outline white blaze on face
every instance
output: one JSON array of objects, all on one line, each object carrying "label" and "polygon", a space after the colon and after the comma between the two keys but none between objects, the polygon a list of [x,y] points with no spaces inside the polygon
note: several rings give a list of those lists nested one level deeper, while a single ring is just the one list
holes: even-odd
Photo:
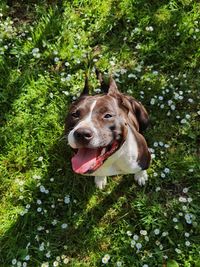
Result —
[{"label": "white blaze on face", "polygon": [[83,127],[87,127],[91,129],[93,131],[94,135],[94,137],[92,141],[92,145],[97,146],[98,146],[99,139],[98,138],[98,132],[94,125],[92,121],[92,113],[95,107],[97,100],[96,100],[91,104],[90,111],[86,117],[81,121],[77,124],[75,128],[69,132],[68,138],[68,142],[71,147],[75,149],[78,148],[76,142],[75,138],[74,137],[74,132],[78,129]]}]

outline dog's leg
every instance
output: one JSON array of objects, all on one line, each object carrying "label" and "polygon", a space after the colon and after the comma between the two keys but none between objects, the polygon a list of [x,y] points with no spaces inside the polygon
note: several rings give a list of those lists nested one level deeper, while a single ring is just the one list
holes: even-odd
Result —
[{"label": "dog's leg", "polygon": [[134,177],[136,182],[141,186],[144,186],[147,180],[148,180],[148,176],[146,170],[141,170],[143,171],[140,171],[134,175],[136,176]]},{"label": "dog's leg", "polygon": [[106,186],[107,182],[107,177],[105,176],[95,176],[95,183],[97,188],[102,189]]}]

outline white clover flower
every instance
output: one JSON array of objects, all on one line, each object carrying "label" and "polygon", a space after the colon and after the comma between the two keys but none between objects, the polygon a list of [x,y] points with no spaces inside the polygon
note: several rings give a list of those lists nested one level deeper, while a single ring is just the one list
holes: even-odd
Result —
[{"label": "white clover flower", "polygon": [[168,232],[163,232],[162,235],[164,237],[166,237],[168,234]]},{"label": "white clover flower", "polygon": [[192,172],[194,171],[193,168],[191,168],[187,171]]},{"label": "white clover flower", "polygon": [[117,267],[122,267],[122,262],[121,261],[117,261],[116,264]]},{"label": "white clover flower", "polygon": [[43,204],[42,203],[42,202],[39,198],[37,201],[38,206],[39,205]]},{"label": "white clover flower", "polygon": [[27,267],[27,263],[25,262],[23,262],[22,267]]},{"label": "white clover flower", "polygon": [[43,156],[40,156],[38,159],[38,161],[42,162],[43,160]]},{"label": "white clover flower", "polygon": [[66,229],[68,226],[68,224],[66,223],[62,224],[61,227],[62,229]]},{"label": "white clover flower", "polygon": [[37,175],[33,175],[33,179],[38,180],[42,179],[41,178],[41,176]]},{"label": "white clover flower", "polygon": [[136,242],[139,238],[139,236],[135,234],[133,237],[133,238]]},{"label": "white clover flower", "polygon": [[193,99],[189,98],[188,101],[189,103],[193,103],[195,101]]},{"label": "white clover flower", "polygon": [[189,189],[190,188],[183,188],[183,193],[188,193]]},{"label": "white clover flower", "polygon": [[44,186],[42,184],[40,187],[40,192],[44,193],[46,190]]},{"label": "white clover flower", "polygon": [[165,168],[164,171],[166,173],[170,173],[170,169],[169,168]]},{"label": "white clover flower", "polygon": [[183,197],[179,197],[179,202],[184,203],[188,202],[187,201],[187,198]]},{"label": "white clover flower", "polygon": [[40,213],[42,210],[41,206],[40,208],[39,206],[37,209],[37,213],[38,211]]},{"label": "white clover flower", "polygon": [[164,178],[166,177],[165,173],[161,173],[161,177]]},{"label": "white clover flower", "polygon": [[188,203],[191,203],[192,202],[192,198],[190,197],[187,199]]},{"label": "white clover flower", "polygon": [[154,230],[154,234],[157,235],[158,235],[160,234],[160,230],[158,228]]},{"label": "white clover flower", "polygon": [[67,194],[64,198],[64,202],[65,204],[69,204],[70,202],[70,196],[68,195]]},{"label": "white clover flower", "polygon": [[17,260],[15,259],[12,260],[12,265],[15,265],[17,262]]},{"label": "white clover flower", "polygon": [[55,61],[57,63],[60,59],[57,57],[55,57],[54,59],[54,63]]},{"label": "white clover flower", "polygon": [[150,104],[153,105],[155,104],[155,99],[153,97],[150,101]]},{"label": "white clover flower", "polygon": [[187,123],[187,120],[186,119],[182,119],[181,122],[183,124]]},{"label": "white clover flower", "polygon": [[55,267],[59,266],[59,262],[58,261],[54,261],[53,264],[54,267]]},{"label": "white clover flower", "polygon": [[164,99],[163,96],[159,96],[158,99],[162,101]]},{"label": "white clover flower", "polygon": [[173,102],[172,100],[168,100],[168,105],[171,106]]},{"label": "white clover flower", "polygon": [[128,236],[132,236],[132,232],[131,231],[127,231],[126,233]]},{"label": "white clover flower", "polygon": [[147,235],[147,231],[146,230],[142,230],[141,229],[140,234],[146,236]]},{"label": "white clover flower", "polygon": [[186,241],[185,244],[186,246],[190,246],[191,242],[190,244],[190,241]]},{"label": "white clover flower", "polygon": [[172,105],[170,106],[171,110],[175,110],[176,108],[176,106],[174,105]]},{"label": "white clover flower", "polygon": [[21,267],[22,266],[21,261],[18,261],[17,263],[17,267]]},{"label": "white clover flower", "polygon": [[27,255],[24,259],[27,261],[31,260],[30,259],[30,255]]},{"label": "white clover flower", "polygon": [[191,220],[193,217],[193,215],[188,213],[186,215],[185,213],[185,217],[184,215],[186,221]]},{"label": "white clover flower", "polygon": [[187,206],[183,205],[182,208],[183,211],[186,211],[187,210]]},{"label": "white clover flower", "polygon": [[158,192],[162,189],[160,187],[156,187],[155,191]]},{"label": "white clover flower", "polygon": [[135,246],[136,242],[135,240],[131,240],[131,247],[133,248]]},{"label": "white clover flower", "polygon": [[49,263],[47,262],[43,262],[45,263],[42,263],[41,267],[49,267]]},{"label": "white clover flower", "polygon": [[156,147],[158,147],[158,142],[154,142],[153,146]]},{"label": "white clover flower", "polygon": [[136,243],[136,245],[135,245],[138,250],[140,250],[142,248],[142,244],[140,243]]},{"label": "white clover flower", "polygon": [[186,236],[184,237],[189,237],[191,235],[187,232],[186,231],[184,235]]},{"label": "white clover flower", "polygon": [[[158,75],[158,71],[153,71],[152,74],[154,75]],[[161,100],[161,99],[160,98],[160,100]],[[162,100],[163,100],[163,99],[162,98]]]},{"label": "white clover flower", "polygon": [[180,249],[176,248],[175,247],[175,251],[177,254],[181,254],[182,252]]},{"label": "white clover flower", "polygon": [[136,75],[131,73],[131,74],[128,75],[128,78],[135,78],[136,80],[137,76]]},{"label": "white clover flower", "polygon": [[178,221],[178,220],[175,216],[173,219],[174,224],[175,223],[179,222]]},{"label": "white clover flower", "polygon": [[71,65],[70,64],[69,62],[65,62],[65,66],[67,67]]},{"label": "white clover flower", "polygon": [[159,247],[161,251],[162,249],[163,251],[163,245],[161,243]]},{"label": "white clover flower", "polygon": [[52,257],[51,256],[51,252],[49,251],[44,255],[48,258]]},{"label": "white clover flower", "polygon": [[68,258],[64,258],[63,262],[64,264],[68,264],[69,263],[69,259]]},{"label": "white clover flower", "polygon": [[33,50],[32,48],[32,53],[35,54],[37,54],[39,52],[39,48],[34,48]]},{"label": "white clover flower", "polygon": [[139,50],[140,48],[141,50],[141,44],[139,44],[141,43],[137,44],[135,48]]},{"label": "white clover flower", "polygon": [[179,212],[179,216],[183,216],[183,213],[181,212]]},{"label": "white clover flower", "polygon": [[38,225],[37,230],[40,231],[44,230],[44,227],[40,226],[39,227]]},{"label": "white clover flower", "polygon": [[106,254],[102,259],[102,263],[105,264],[107,264],[110,259],[110,255],[108,254]]},{"label": "white clover flower", "polygon": [[55,225],[57,224],[57,220],[55,218],[52,222],[52,225],[56,226]]},{"label": "white clover flower", "polygon": [[190,119],[192,117],[188,114],[186,114],[185,117],[186,119]]},{"label": "white clover flower", "polygon": [[149,237],[147,236],[145,236],[144,239],[148,242],[149,241]]},{"label": "white clover flower", "polygon": [[147,264],[145,264],[141,267],[149,267],[149,265]]}]

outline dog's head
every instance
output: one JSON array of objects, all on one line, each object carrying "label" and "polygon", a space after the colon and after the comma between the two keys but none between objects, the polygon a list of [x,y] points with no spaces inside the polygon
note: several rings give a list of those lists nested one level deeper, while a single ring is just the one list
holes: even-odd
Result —
[{"label": "dog's head", "polygon": [[88,93],[87,78],[83,92],[78,100],[76,100],[71,106],[66,121],[66,132],[68,135],[68,143],[74,150],[75,154],[72,159],[72,167],[74,172],[82,174],[91,174],[101,167],[105,161],[115,153],[122,145],[126,139],[128,130],[128,126],[133,127],[138,131],[142,131],[147,127],[148,121],[148,116],[146,111],[142,105],[133,98],[120,93],[114,80],[111,78],[108,87],[104,83],[101,74],[97,71],[97,77],[99,78],[104,94],[100,95],[90,96]]}]

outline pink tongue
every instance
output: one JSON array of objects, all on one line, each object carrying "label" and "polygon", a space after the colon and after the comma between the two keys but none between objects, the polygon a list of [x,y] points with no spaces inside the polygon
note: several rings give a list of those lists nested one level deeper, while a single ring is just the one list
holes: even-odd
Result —
[{"label": "pink tongue", "polygon": [[98,154],[98,150],[96,149],[80,148],[82,149],[78,149],[78,151],[76,155],[72,158],[72,165],[73,171],[77,173],[82,174],[86,173],[91,167],[95,165],[97,158]]}]

